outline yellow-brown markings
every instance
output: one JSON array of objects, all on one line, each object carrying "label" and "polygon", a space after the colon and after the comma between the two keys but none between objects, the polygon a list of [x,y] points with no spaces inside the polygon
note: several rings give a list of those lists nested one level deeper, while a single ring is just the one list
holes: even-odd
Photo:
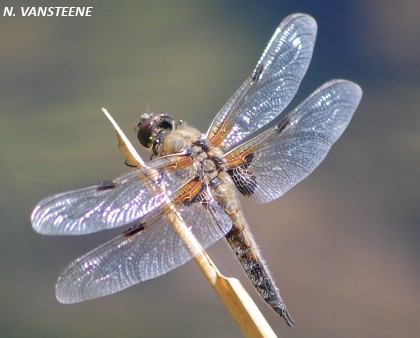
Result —
[{"label": "yellow-brown markings", "polygon": [[202,186],[202,182],[197,178],[194,178],[185,184],[179,191],[179,192],[173,201],[174,205],[179,205],[183,203],[184,202],[191,201],[200,191]]},{"label": "yellow-brown markings", "polygon": [[168,217],[179,206],[185,202],[191,201],[200,190],[203,183],[196,178],[189,181],[182,186],[177,192],[172,200],[168,200],[166,204],[162,204],[154,213],[143,219],[141,223],[135,225],[130,228],[123,233],[123,236],[127,238],[131,237],[142,231],[156,221],[159,217],[167,217],[169,221],[172,221]]},{"label": "yellow-brown markings", "polygon": [[180,159],[177,159],[165,165],[165,168],[169,169],[172,171],[174,171],[182,169],[192,164],[192,158],[188,156],[184,156]]},{"label": "yellow-brown markings", "polygon": [[254,147],[249,147],[245,149],[240,149],[236,151],[232,152],[225,157],[226,162],[223,167],[232,168],[230,167],[235,167],[247,162],[247,157],[254,152]]},{"label": "yellow-brown markings", "polygon": [[216,131],[212,132],[212,133],[209,139],[210,144],[214,147],[219,145],[225,138],[230,131],[233,125],[232,124],[232,119],[228,118],[230,116],[228,115],[227,114],[218,127]]}]

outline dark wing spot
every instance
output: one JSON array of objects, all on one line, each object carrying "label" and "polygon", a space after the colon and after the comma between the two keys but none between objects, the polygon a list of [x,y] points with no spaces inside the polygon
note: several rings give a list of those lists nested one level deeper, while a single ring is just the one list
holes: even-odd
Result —
[{"label": "dark wing spot", "polygon": [[144,223],[140,223],[140,224],[130,227],[128,230],[124,231],[123,235],[126,237],[130,237],[140,232],[145,229],[145,225]]},{"label": "dark wing spot", "polygon": [[195,203],[204,203],[203,197],[205,194],[205,186],[206,185],[202,184],[199,191],[190,199],[185,200],[181,203],[184,204],[182,205],[189,206]]},{"label": "dark wing spot", "polygon": [[278,133],[280,133],[289,125],[291,121],[290,120],[290,116],[286,116],[285,118],[276,125],[276,129]]},{"label": "dark wing spot", "polygon": [[254,158],[255,155],[252,153],[248,154],[245,158],[245,163],[241,165],[246,169],[247,169],[252,162]]},{"label": "dark wing spot", "polygon": [[251,174],[253,172],[246,168],[250,165],[249,164],[245,164],[236,167],[227,171],[227,172],[231,177],[238,190],[245,196],[251,196],[255,191],[257,187],[256,176]]},{"label": "dark wing spot", "polygon": [[265,66],[264,65],[262,62],[255,70],[251,77],[253,81],[258,81],[263,71]]},{"label": "dark wing spot", "polygon": [[116,185],[115,184],[112,180],[108,180],[108,181],[101,182],[97,187],[98,192],[99,191],[102,191],[107,190],[114,189]]},{"label": "dark wing spot", "polygon": [[204,184],[200,193],[196,195],[195,200],[196,203],[200,203],[203,207],[207,207],[208,205],[209,200],[208,191],[204,189]]}]

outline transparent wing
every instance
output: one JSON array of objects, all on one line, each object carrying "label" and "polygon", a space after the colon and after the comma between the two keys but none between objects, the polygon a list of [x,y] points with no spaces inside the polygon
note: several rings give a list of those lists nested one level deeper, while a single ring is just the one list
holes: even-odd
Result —
[{"label": "transparent wing", "polygon": [[283,20],[270,41],[256,67],[253,73],[230,99],[214,119],[207,133],[207,139],[214,145],[219,145],[225,150],[229,150],[236,144],[270,122],[282,112],[294,96],[307,69],[311,59],[316,37],[317,27],[315,20],[310,16],[303,14],[294,14]]},{"label": "transparent wing", "polygon": [[[138,232],[134,229],[98,247],[75,261],[63,272],[56,285],[56,295],[58,300],[63,303],[73,303],[107,295],[117,292],[140,282],[165,274],[192,259],[196,253],[191,253],[168,220],[176,213],[172,209],[158,212],[159,218],[155,218],[156,212],[143,220]],[[179,206],[178,212],[190,230],[201,244],[204,249],[226,235],[232,226],[230,219],[209,193],[205,191],[205,196],[189,206]]]},{"label": "transparent wing", "polygon": [[165,197],[170,195],[180,187],[194,175],[193,169],[189,167],[176,171],[166,170],[170,165],[179,161],[185,160],[184,156],[175,155],[159,158],[148,163],[148,168],[136,169],[129,173],[113,180],[89,187],[62,193],[48,197],[40,201],[31,214],[32,227],[39,233],[53,235],[81,235],[130,224],[157,208],[163,202]]},{"label": "transparent wing", "polygon": [[241,145],[226,155],[227,162],[243,163],[230,172],[239,190],[256,202],[265,203],[273,200],[279,197],[310,174],[326,156],[330,148],[343,132],[348,124],[361,99],[362,91],[357,84],[343,80],[332,80],[319,88],[301,104],[273,127]]}]

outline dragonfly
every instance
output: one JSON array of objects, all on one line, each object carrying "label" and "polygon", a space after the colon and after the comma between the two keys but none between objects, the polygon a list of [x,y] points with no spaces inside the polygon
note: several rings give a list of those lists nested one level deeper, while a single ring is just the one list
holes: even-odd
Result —
[{"label": "dragonfly", "polygon": [[217,114],[205,134],[181,120],[176,120],[168,113],[143,113],[136,125],[138,142],[152,152],[151,159],[143,166],[133,166],[127,174],[92,186],[50,196],[40,201],[31,214],[32,227],[39,233],[50,235],[80,235],[125,226],[121,234],[73,261],[60,276],[56,285],[56,298],[63,303],[75,303],[115,293],[140,282],[160,276],[186,263],[195,256],[174,228],[170,218],[179,215],[204,250],[224,237],[253,285],[268,305],[291,327],[294,323],[247,224],[239,199],[241,195],[256,203],[267,203],[277,199],[310,174],[326,156],[333,144],[345,130],[362,97],[362,89],[354,82],[338,79],[329,81],[316,90],[294,109],[284,112],[297,91],[310,63],[316,38],[317,24],[311,16],[299,13],[288,16],[279,25],[251,74]]}]

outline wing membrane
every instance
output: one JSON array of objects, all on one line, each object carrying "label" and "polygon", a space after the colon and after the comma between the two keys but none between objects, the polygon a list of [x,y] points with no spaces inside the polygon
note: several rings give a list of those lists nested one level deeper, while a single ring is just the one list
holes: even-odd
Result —
[{"label": "wing membrane", "polygon": [[178,212],[189,229],[205,249],[227,234],[232,226],[230,219],[215,201],[209,192],[205,191],[199,202],[186,206],[176,206],[178,211],[167,208],[148,216],[143,221],[144,229],[130,236],[122,235],[98,247],[75,261],[63,272],[56,285],[56,294],[59,301],[63,303],[74,303],[114,293],[129,287],[139,282],[154,278],[172,270],[192,259],[195,253],[191,253],[184,242],[175,231],[169,219],[174,213]]},{"label": "wing membrane", "polygon": [[344,131],[361,99],[362,91],[357,84],[343,80],[332,80],[322,86],[295,109],[283,118],[279,123],[252,139],[244,143],[226,155],[228,162],[240,162],[242,157],[248,159],[244,171],[250,181],[252,190],[247,195],[254,201],[260,203],[266,203],[279,197],[310,174],[320,163],[324,159],[332,145]]},{"label": "wing membrane", "polygon": [[288,17],[280,24],[265,50],[253,73],[230,99],[214,119],[207,133],[207,137],[213,145],[219,145],[225,150],[229,150],[236,144],[270,122],[282,112],[294,96],[307,69],[311,59],[316,36],[317,26],[315,21],[312,17],[302,14],[295,14]]},{"label": "wing membrane", "polygon": [[53,235],[81,235],[130,224],[154,210],[163,202],[165,197],[171,195],[194,175],[193,169],[187,167],[176,171],[168,170],[169,166],[185,160],[185,156],[174,155],[160,158],[148,163],[148,168],[136,169],[111,181],[97,185],[51,196],[41,200],[34,210],[31,217],[33,227],[38,233]]}]

